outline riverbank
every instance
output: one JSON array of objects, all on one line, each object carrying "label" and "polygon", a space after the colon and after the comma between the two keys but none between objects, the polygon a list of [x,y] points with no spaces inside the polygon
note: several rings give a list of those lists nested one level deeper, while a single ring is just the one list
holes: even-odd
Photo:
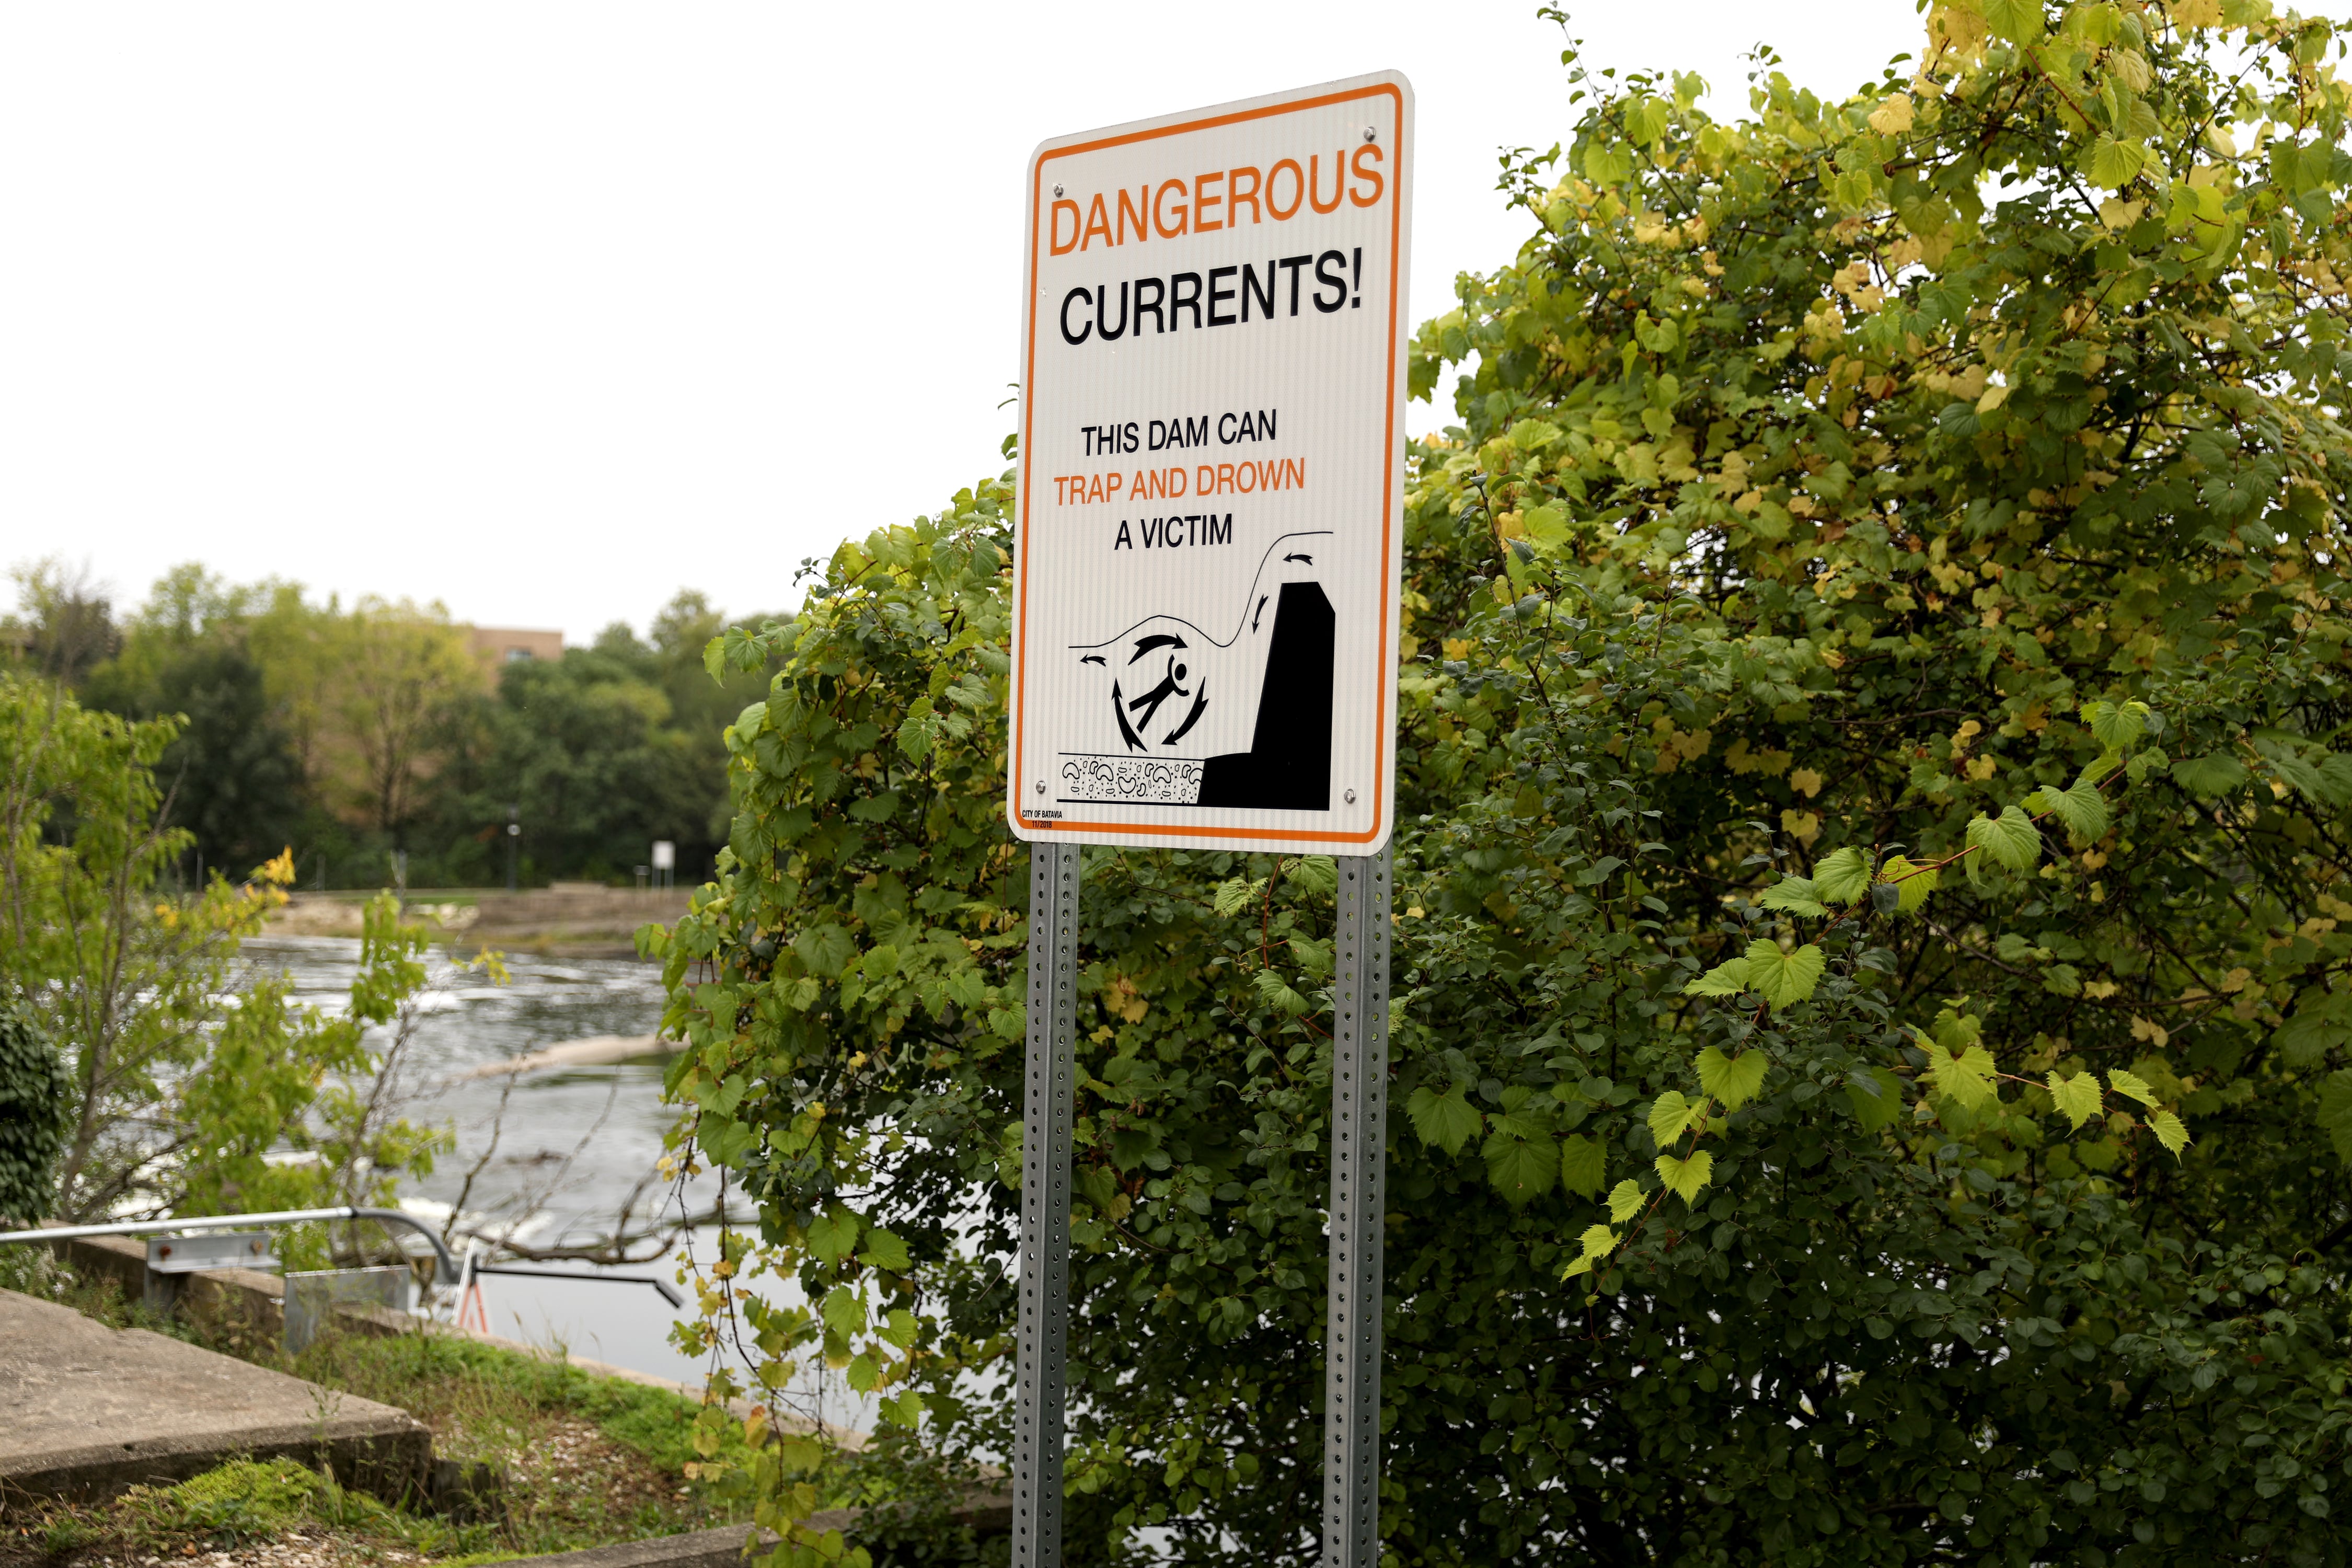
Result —
[{"label": "riverbank", "polygon": [[[585,957],[635,956],[635,931],[647,923],[671,924],[688,911],[690,890],[619,889],[586,884],[558,884],[513,893],[487,889],[430,889],[412,891],[403,904],[408,918],[427,922],[462,947]],[[273,935],[357,937],[361,933],[362,911],[372,892],[292,892],[287,904],[271,914],[267,930]]]}]

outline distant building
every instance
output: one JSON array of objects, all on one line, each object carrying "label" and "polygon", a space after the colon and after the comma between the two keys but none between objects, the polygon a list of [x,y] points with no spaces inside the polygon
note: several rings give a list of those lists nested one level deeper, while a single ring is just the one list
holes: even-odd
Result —
[{"label": "distant building", "polygon": [[532,659],[560,660],[564,649],[562,631],[469,626],[466,628],[474,653],[494,682],[501,667],[509,663]]}]

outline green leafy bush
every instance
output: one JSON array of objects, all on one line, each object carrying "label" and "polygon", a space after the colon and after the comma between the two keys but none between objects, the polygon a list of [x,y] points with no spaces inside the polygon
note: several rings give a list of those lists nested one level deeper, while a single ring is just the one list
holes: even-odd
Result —
[{"label": "green leafy bush", "polygon": [[[1416,341],[1415,390],[1452,374],[1460,426],[1417,447],[1407,504],[1383,1426],[1385,1548],[1398,1563],[2342,1562],[2333,1510],[2347,1462],[2344,1275],[2352,1263],[2352,750],[2344,693],[2347,183],[2335,28],[2240,0],[2048,6],[1937,6],[1918,72],[1833,104],[1764,71],[1739,122],[1704,115],[1695,78],[1575,79],[1582,117],[1561,149],[1511,158],[1505,183],[1536,233]],[[705,1290],[704,1346],[737,1314],[759,1379],[816,1357],[946,1449],[1004,1452],[1020,1143],[1024,854],[1001,826],[1006,483],[842,549],[793,627],[713,643],[714,666],[783,669],[728,731],[737,816],[719,878],[651,949],[665,957],[693,1159],[728,1165],[762,1212]],[[1318,1524],[1331,886],[1328,863],[1104,848],[1086,855],[1071,1323],[1073,1551],[1119,1553],[1157,1524],[1181,1561],[1305,1557]],[[738,1298],[769,1271],[795,1275],[809,1309]],[[806,1511],[777,1470],[770,1518]]]},{"label": "green leafy bush", "polygon": [[29,1007],[18,1000],[0,996],[0,1224],[26,1227],[46,1215],[52,1199],[51,1169],[69,1116],[71,1087],[58,1052]]}]

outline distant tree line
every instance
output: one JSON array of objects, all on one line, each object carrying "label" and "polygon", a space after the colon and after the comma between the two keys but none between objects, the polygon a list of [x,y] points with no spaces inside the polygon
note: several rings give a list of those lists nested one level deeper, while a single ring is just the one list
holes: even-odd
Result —
[{"label": "distant tree line", "polygon": [[383,887],[402,854],[409,887],[491,886],[505,882],[512,820],[520,883],[629,879],[659,838],[677,843],[680,880],[704,876],[727,833],[724,727],[765,689],[764,675],[732,673],[714,683],[701,652],[730,622],[699,593],[683,590],[655,616],[646,638],[620,622],[559,658],[487,662],[442,605],[366,596],[348,605],[279,580],[236,585],[193,563],[164,574],[137,610],[119,617],[105,590],[54,561],[16,568],[18,613],[0,621],[0,661],[60,680],[83,707],[137,720],[180,714],[185,721],[155,765],[163,821],[189,836],[175,876],[191,884],[214,868],[237,877],[290,847],[300,888]]}]

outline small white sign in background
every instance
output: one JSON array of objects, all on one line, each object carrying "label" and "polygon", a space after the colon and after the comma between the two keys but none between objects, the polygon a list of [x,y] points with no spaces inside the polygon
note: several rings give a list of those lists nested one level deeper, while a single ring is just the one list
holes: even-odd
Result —
[{"label": "small white sign in background", "polygon": [[1019,510],[1016,523],[1008,811],[1024,839],[1349,855],[1374,854],[1391,830],[1413,97],[1405,77],[1392,71],[1046,142],[1031,162]]}]

